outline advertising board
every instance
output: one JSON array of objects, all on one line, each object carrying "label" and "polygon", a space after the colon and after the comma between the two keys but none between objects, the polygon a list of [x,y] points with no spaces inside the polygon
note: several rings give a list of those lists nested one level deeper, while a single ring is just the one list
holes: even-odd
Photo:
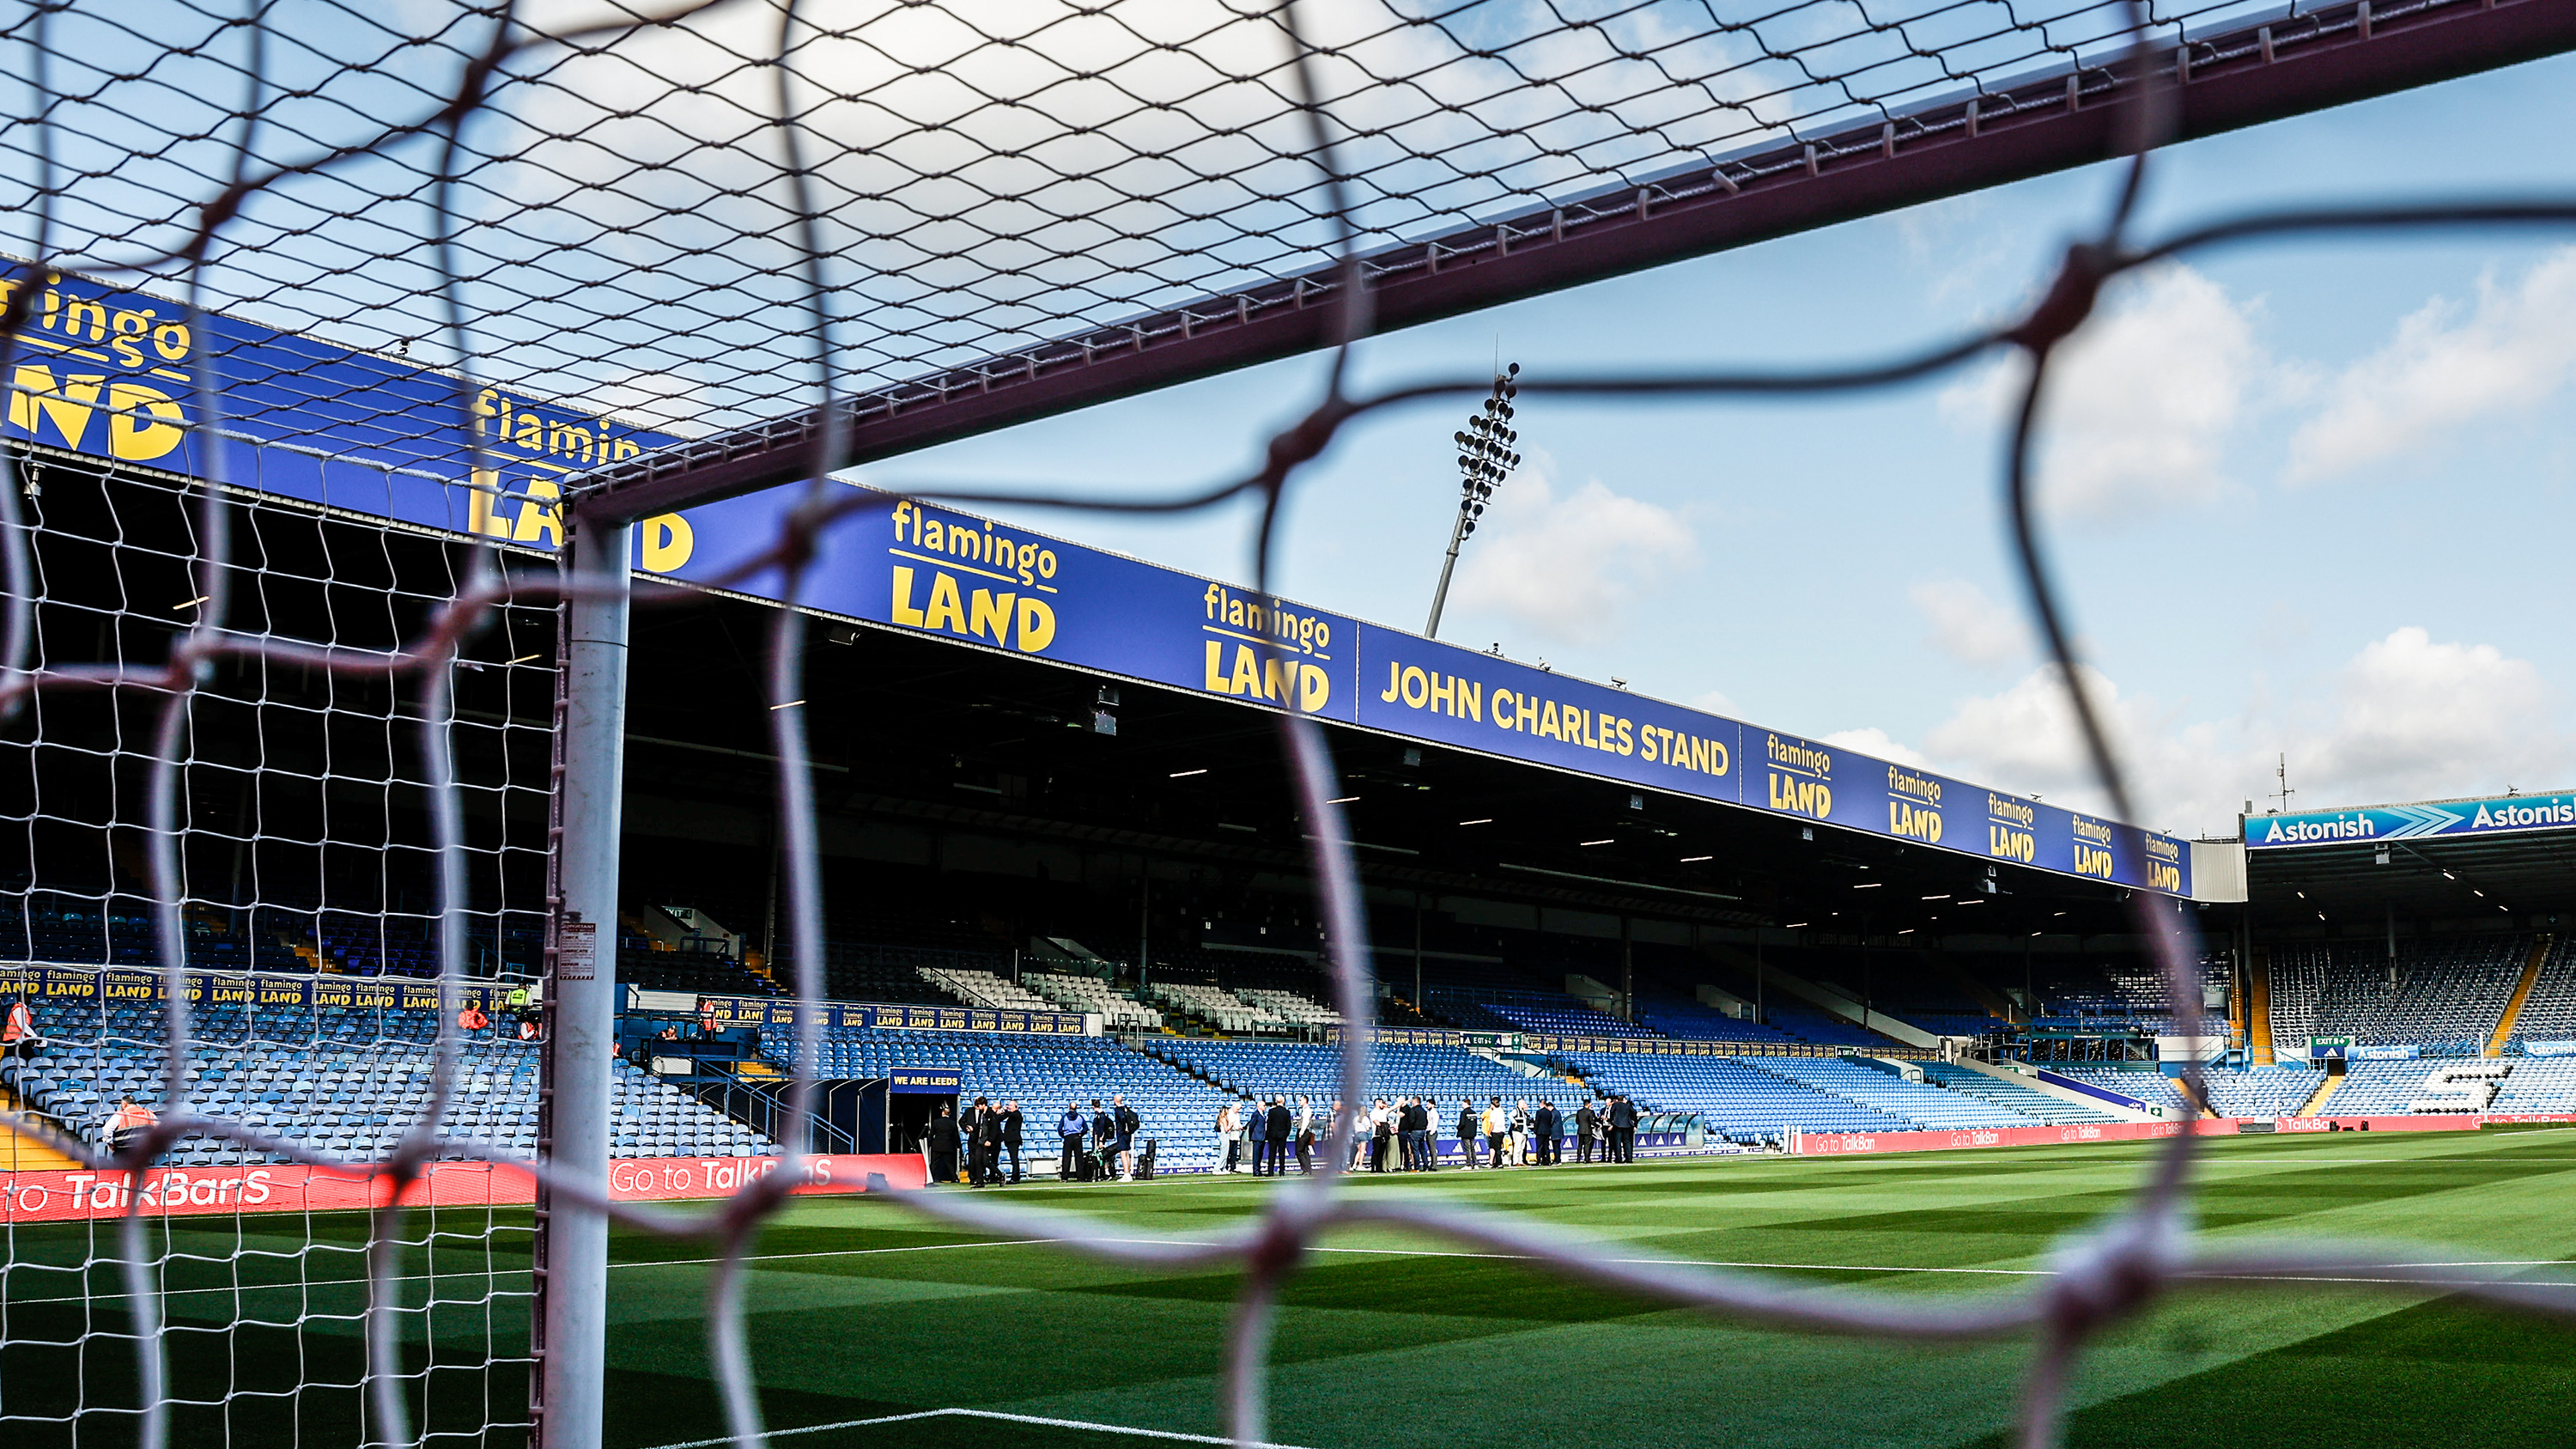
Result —
[{"label": "advertising board", "polygon": [[[795,601],[829,615],[1152,683],[1236,703],[1297,711],[1410,738],[1997,862],[2184,897],[2192,890],[2187,842],[1724,717],[1376,625],[952,509],[862,490],[859,506],[826,531]],[[394,521],[545,551],[563,543],[559,501],[570,478],[676,440],[599,415],[213,313],[193,318],[168,300],[53,273],[11,381],[7,436]],[[643,574],[782,601],[784,575],[755,569],[806,492],[797,484],[639,521],[631,561]],[[197,423],[214,397],[226,438],[211,456]]]}]

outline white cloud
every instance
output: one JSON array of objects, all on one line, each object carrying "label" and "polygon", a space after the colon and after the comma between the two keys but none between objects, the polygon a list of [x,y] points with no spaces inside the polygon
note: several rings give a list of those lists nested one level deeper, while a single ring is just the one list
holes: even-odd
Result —
[{"label": "white cloud", "polygon": [[1612,636],[1626,610],[1653,593],[1669,575],[1690,565],[1697,557],[1696,539],[1687,521],[1669,509],[1615,492],[1593,479],[1560,500],[1543,472],[1535,470],[1507,485],[1462,559],[1451,597],[1458,608],[1496,612],[1546,638],[1567,643],[1593,643]]},{"label": "white cloud", "polygon": [[2369,645],[2344,669],[2331,728],[2292,754],[2327,793],[2339,799],[2404,799],[2515,785],[2549,785],[2568,760],[2567,738],[2556,728],[2550,691],[2531,662],[2506,657],[2493,646],[2434,642],[2421,627],[2405,627]]},{"label": "white cloud", "polygon": [[2389,345],[2347,369],[2330,387],[2326,404],[2291,440],[2289,475],[2294,481],[2322,480],[2424,446],[2444,432],[2486,416],[2528,411],[2559,391],[2576,359],[2576,248],[2563,248],[2533,267],[2516,286],[2501,286],[2492,275],[2480,278],[2473,310],[2438,296],[2401,321]]},{"label": "white cloud", "polygon": [[1891,762],[1918,768],[1936,768],[1932,760],[1913,748],[1891,738],[1884,730],[1873,727],[1831,733],[1822,737],[1823,743],[1842,749],[1852,750]]},{"label": "white cloud", "polygon": [[[2073,513],[2114,515],[2147,506],[2206,503],[2224,491],[2223,443],[2249,412],[2296,383],[2298,374],[2273,363],[2255,337],[2252,304],[2240,304],[2215,282],[2185,265],[2155,268],[2106,295],[2104,309],[2054,355],[2040,422],[2038,497],[2049,507]],[[1942,394],[1941,409],[1954,423],[1986,429],[2008,426],[2028,374],[2025,362],[2017,358],[1960,382]]]},{"label": "white cloud", "polygon": [[[2558,718],[2556,695],[2532,664],[2485,645],[2434,642],[2425,629],[2409,626],[2369,643],[2311,694],[2312,702],[2184,723],[2179,709],[2125,693],[2099,670],[2084,670],[2089,693],[2119,753],[2142,825],[2200,833],[2225,831],[2239,807],[2273,789],[2275,762],[2286,753],[2297,806],[2314,808],[2550,786],[2576,757]],[[1910,763],[1928,763],[1972,782],[2100,811],[2109,808],[2084,750],[2058,671],[2048,664],[1997,693],[1962,700],[1950,718],[1925,734],[1919,754],[1872,728],[1828,737],[1850,748]]]},{"label": "white cloud", "polygon": [[1993,668],[2025,660],[2033,650],[2030,632],[2020,616],[1983,592],[1977,585],[1964,579],[1942,578],[1918,582],[1909,589],[1908,598],[1931,626],[1930,641],[1945,654],[1968,665]]}]

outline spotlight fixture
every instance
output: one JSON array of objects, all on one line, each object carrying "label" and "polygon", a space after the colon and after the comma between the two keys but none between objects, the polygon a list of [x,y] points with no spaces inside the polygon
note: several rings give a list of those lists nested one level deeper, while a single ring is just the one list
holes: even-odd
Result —
[{"label": "spotlight fixture", "polygon": [[1474,531],[1491,497],[1508,474],[1519,466],[1522,456],[1513,450],[1518,434],[1509,425],[1514,415],[1515,380],[1521,366],[1516,362],[1493,378],[1492,390],[1479,412],[1470,415],[1467,427],[1453,434],[1461,477],[1462,497],[1424,636],[1436,638],[1459,548]]}]

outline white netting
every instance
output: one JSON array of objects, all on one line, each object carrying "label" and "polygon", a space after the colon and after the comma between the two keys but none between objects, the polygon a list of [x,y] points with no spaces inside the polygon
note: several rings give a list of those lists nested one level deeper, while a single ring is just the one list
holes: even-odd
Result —
[{"label": "white netting", "polygon": [[[1007,34],[940,7],[682,6],[647,23],[620,9],[442,10],[415,35],[320,0],[233,16],[182,3],[23,9],[9,27],[24,101],[9,129],[18,268],[6,318],[19,425],[40,440],[90,406],[135,454],[188,436],[205,473],[236,489],[269,487],[226,426],[290,453],[321,406],[292,347],[190,346],[206,315],[98,302],[48,265],[121,266],[308,331],[636,411],[679,432],[783,412],[865,383],[1045,342],[1080,325],[1340,259],[1331,312],[1344,343],[1367,333],[1368,241],[1646,174],[1968,87],[2176,21],[2091,5],[2039,20],[1990,3],[1878,16],[1842,4],[1730,19],[1711,6],[1491,9],[1076,7],[1014,12]],[[163,475],[123,477],[81,530],[56,521],[81,469],[51,460],[0,481],[0,529],[11,599],[0,688],[27,763],[21,928],[141,946],[164,990],[137,1018],[105,1005],[73,1070],[159,1107],[123,1144],[113,1177],[167,1191],[170,1153],[359,1164],[368,1191],[404,1190],[437,1158],[524,1159],[528,1146],[477,1105],[518,1082],[515,1062],[477,1037],[516,1008],[475,979],[508,966],[538,839],[516,833],[548,770],[516,750],[557,739],[518,681],[552,680],[554,575],[521,576],[494,537],[475,381],[422,374],[423,408],[339,422],[380,429],[388,492],[421,477],[475,544],[326,522]],[[217,1214],[211,1234],[130,1203],[108,1224],[10,1229],[8,1352],[102,1354],[107,1370],[5,1391],[0,1422],[18,1436],[137,1413],[147,1446],[269,1395],[332,1401],[332,1442],[509,1432],[529,1416],[496,1382],[517,1364],[513,1216],[481,1205],[307,1219],[271,1247],[274,1218]],[[2164,1291],[2212,1277],[2429,1279],[2500,1302],[2564,1311],[2564,1294],[2330,1250],[2206,1250],[2184,1230],[2192,1147],[2178,1136],[2134,1205],[2068,1245],[2042,1287],[1974,1300],[1827,1294],[1747,1274],[1644,1264],[1570,1244],[1554,1228],[1339,1194],[1333,1172],[1276,1195],[1261,1220],[1194,1244],[1122,1242],[1067,1214],[924,1194],[905,1200],[934,1217],[1128,1261],[1229,1263],[1249,1270],[1226,1355],[1232,1432],[1262,1440],[1270,1307],[1309,1238],[1338,1223],[1401,1223],[1617,1289],[1769,1323],[1920,1340],[2032,1334],[2024,1441],[2053,1438],[2068,1369],[2088,1336]],[[1835,372],[1601,380],[1525,377],[1525,389],[1597,396],[1816,392],[1882,386],[2015,349],[2034,361],[2006,488],[2041,629],[2069,679],[2079,679],[2027,510],[2029,421],[2053,347],[2084,324],[2102,282],[2162,257],[2256,235],[2576,220],[2563,201],[2258,217],[2147,247],[2128,238],[2125,196],[2026,319],[1907,359]],[[432,968],[436,1004],[369,1001],[383,1025],[343,1064],[323,1027],[281,1033],[188,999],[190,953],[302,911],[316,952]],[[622,1220],[719,1244],[708,1343],[737,1434],[758,1437],[741,1255],[795,1174],[763,1177],[711,1215],[624,1206],[539,1158],[552,1221]],[[1368,1020],[1368,961],[1337,782],[1319,730],[1285,715],[1281,747],[1306,820],[1343,1019]],[[800,701],[802,616],[780,610],[769,680],[801,998],[818,1000],[824,934]],[[1212,491],[1277,501],[1342,422],[1374,407],[1484,393],[1485,376],[1359,400],[1329,390],[1254,476]],[[2112,106],[2121,150],[2146,151],[2184,69],[2170,55],[2067,80],[2064,105]],[[617,493],[577,473],[621,458],[605,434],[562,433],[554,487],[583,499],[576,532],[618,521]],[[2141,892],[2182,1033],[2199,1024],[2185,925]],[[878,502],[840,491],[777,535],[791,602],[816,529]],[[431,1305],[401,1290],[451,1253],[481,1254],[483,1291]],[[242,1060],[334,1069],[252,1094],[208,1084],[237,1045]],[[77,1092],[51,1143],[100,1181],[91,1103]],[[320,580],[259,546],[267,527],[319,529]],[[466,1391],[409,1346],[452,1311]],[[233,1351],[275,1333],[301,1345],[291,1380]],[[516,544],[555,545],[566,521],[532,504],[507,529]],[[58,584],[46,549],[92,537],[95,559]],[[1341,1095],[1367,1101],[1365,1050],[1352,1034]],[[88,648],[48,632],[57,614],[87,618]],[[231,756],[208,745],[247,738],[299,747]],[[592,604],[623,596],[622,578],[569,589]],[[341,1095],[396,1107],[351,1125]],[[184,1305],[210,1287],[227,1307],[202,1320]],[[2106,788],[2123,795],[2109,752],[2091,731]],[[434,567],[386,568],[405,549],[433,553]]]}]

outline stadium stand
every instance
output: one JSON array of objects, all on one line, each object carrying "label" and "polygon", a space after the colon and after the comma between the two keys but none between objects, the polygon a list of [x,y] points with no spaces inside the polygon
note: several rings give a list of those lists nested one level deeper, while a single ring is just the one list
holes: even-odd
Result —
[{"label": "stadium stand", "polygon": [[[787,993],[768,977],[750,970],[739,961],[709,952],[662,950],[639,944],[639,938],[623,937],[620,944],[617,967],[621,983],[648,990],[683,991],[701,994],[748,996],[775,996]],[[434,965],[425,974],[435,975]]]},{"label": "stadium stand", "polygon": [[1339,1012],[1315,1000],[1291,991],[1275,988],[1237,986],[1232,993],[1252,1005],[1267,1011],[1292,1026],[1328,1026],[1343,1024],[1343,1018]]},{"label": "stadium stand", "polygon": [[2045,1064],[2046,1070],[2162,1108],[2170,1115],[2185,1111],[2187,1104],[2172,1081],[2157,1071],[2132,1070],[2121,1067],[2092,1064],[2051,1062]]},{"label": "stadium stand", "polygon": [[2576,1040],[2576,938],[2560,937],[2552,942],[2525,1001],[2512,1026],[2514,1042]]},{"label": "stadium stand", "polygon": [[2221,1116],[2249,1118],[2274,1118],[2295,1114],[2321,1084],[2320,1074],[2307,1067],[2275,1067],[2241,1071],[2215,1070],[2204,1072],[2204,1084],[2212,1111]]},{"label": "stadium stand", "polygon": [[2498,1093],[2486,1108],[2490,1113],[2564,1113],[2576,1110],[2576,1057],[2530,1058],[2513,1059],[2511,1072],[2500,1081]]},{"label": "stadium stand", "polygon": [[[200,1008],[190,1070],[192,1090],[207,1109],[321,1150],[357,1157],[386,1153],[429,1100],[437,1019],[432,1013],[403,1010],[252,1015],[236,1004]],[[48,1005],[37,1012],[46,1043],[29,1058],[0,1064],[0,1078],[31,1108],[94,1144],[121,1096],[158,1110],[165,1039],[157,1009],[110,1004],[102,1013]],[[624,1062],[615,1064],[613,1156],[734,1156],[775,1151],[772,1141]],[[532,1158],[536,1150],[537,1056],[533,1046],[483,1035],[465,1044],[456,1091],[438,1122],[442,1135],[479,1138]],[[286,1161],[285,1157],[191,1134],[167,1160],[176,1165],[226,1165]]]},{"label": "stadium stand", "polygon": [[925,980],[969,1005],[1004,1010],[1049,1012],[1057,1009],[1055,1003],[1029,990],[994,971],[972,969],[926,968],[920,970]]},{"label": "stadium stand", "polygon": [[1161,1013],[1138,1002],[1132,995],[1118,991],[1098,977],[1047,972],[1024,972],[1021,982],[1029,991],[1063,1009],[1101,1015],[1106,1029],[1156,1031],[1164,1026]]},{"label": "stadium stand", "polygon": [[1876,1132],[1917,1130],[1917,1123],[1764,1070],[1745,1058],[1569,1053],[1564,1056],[1595,1088],[1626,1094],[1650,1110],[1698,1113],[1710,1135],[1741,1143],[1778,1143],[1785,1127],[1809,1131]]},{"label": "stadium stand", "polygon": [[1140,988],[1139,995],[1171,1012],[1206,1022],[1221,1032],[1283,1031],[1288,1025],[1278,1014],[1215,986],[1193,982],[1159,981]]},{"label": "stadium stand", "polygon": [[1940,1062],[1927,1062],[1920,1064],[1927,1079],[1948,1090],[1978,1098],[2047,1125],[2102,1123],[2123,1120],[2114,1114],[2069,1102],[2031,1088],[2005,1081],[1967,1067]]},{"label": "stadium stand", "polygon": [[2500,934],[2492,937],[2439,937],[2401,942],[2391,983],[2391,961],[2381,942],[2315,943],[2275,946],[2269,956],[2270,1030],[2275,1041],[2342,1036],[2359,1043],[2419,1045],[2429,1055],[2476,1055],[2482,1052],[2518,982],[2534,941],[2529,936]]},{"label": "stadium stand", "polygon": [[1640,992],[1638,998],[1638,1022],[1650,1031],[1674,1039],[1742,1042],[1757,1046],[1788,1043],[1796,1040],[1774,1027],[1735,1016],[1697,1001]]},{"label": "stadium stand", "polygon": [[1759,1070],[1932,1130],[2033,1125],[2038,1119],[1992,1100],[1956,1091],[1931,1082],[1910,1082],[1878,1066],[1851,1058],[1750,1057],[1741,1059]]},{"label": "stadium stand", "polygon": [[[1207,1169],[1220,1159],[1211,1129],[1217,1109],[1232,1095],[1106,1037],[1042,1038],[1005,1033],[834,1028],[825,1034],[816,1075],[827,1078],[864,1079],[882,1077],[895,1067],[947,1067],[961,1072],[961,1098],[980,1096],[1021,1102],[1031,1151],[1044,1161],[1053,1162],[1052,1123],[1065,1105],[1124,1094],[1143,1122],[1141,1137],[1158,1140],[1158,1171]],[[762,1032],[761,1052],[780,1067],[792,1070],[799,1052],[794,1032],[773,1029]]]},{"label": "stadium stand", "polygon": [[[1564,1104],[1591,1094],[1563,1078],[1527,1076],[1462,1048],[1378,1043],[1371,1048],[1371,1089],[1386,1096],[1427,1095],[1449,1104],[1470,1097],[1481,1103],[1498,1094],[1508,1101],[1547,1095]],[[1337,1048],[1317,1044],[1196,1040],[1169,1040],[1150,1043],[1146,1050],[1185,1071],[1196,1072],[1236,1092],[1304,1094],[1324,1105],[1339,1097]]]}]

